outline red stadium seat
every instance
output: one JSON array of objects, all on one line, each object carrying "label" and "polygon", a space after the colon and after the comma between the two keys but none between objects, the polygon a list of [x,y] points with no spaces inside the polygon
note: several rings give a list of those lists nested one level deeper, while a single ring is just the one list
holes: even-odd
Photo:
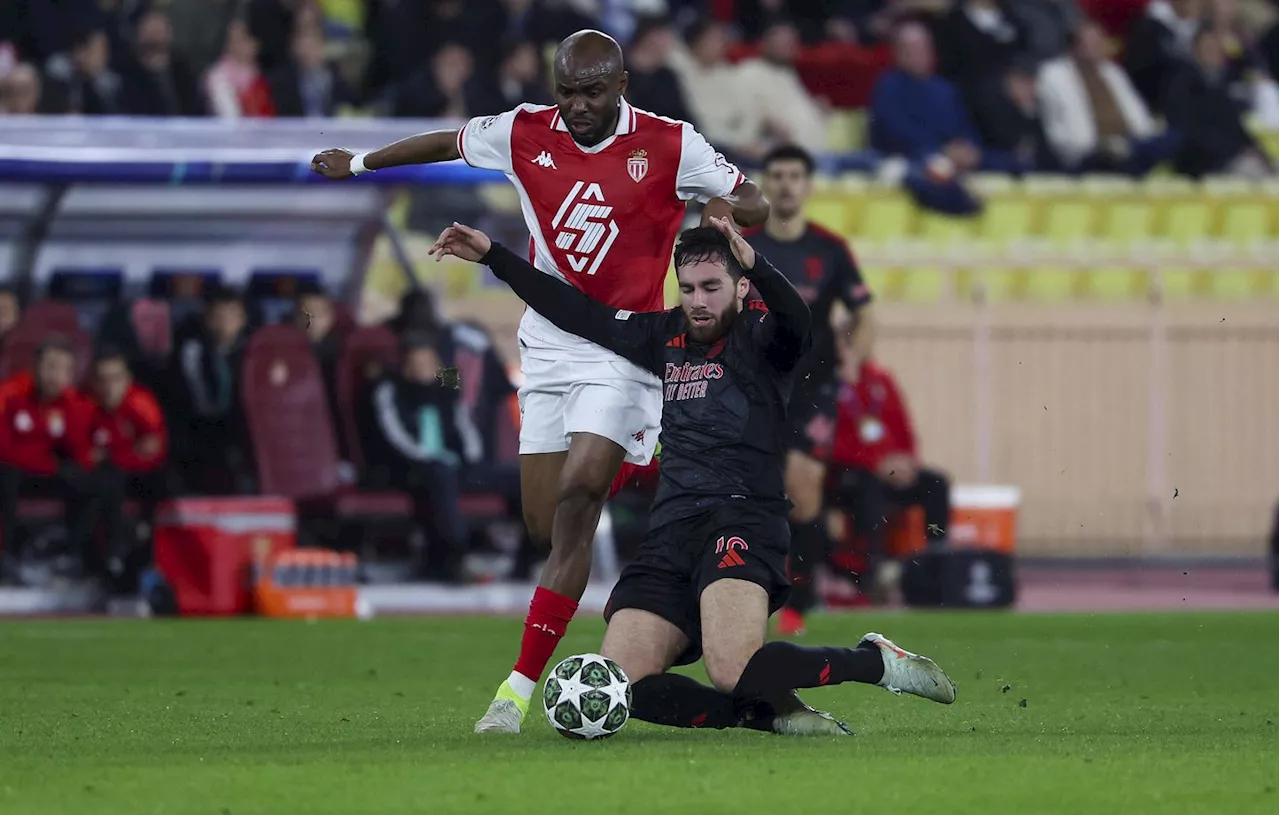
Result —
[{"label": "red stadium seat", "polygon": [[357,468],[363,471],[365,464],[357,416],[357,406],[366,401],[372,383],[385,371],[395,367],[398,357],[398,340],[391,330],[382,326],[354,328],[344,339],[337,363],[336,384],[340,415],[338,419],[345,443],[347,455]]},{"label": "red stadium seat", "polygon": [[[88,372],[92,356],[92,344],[90,338],[80,329],[74,308],[61,304],[38,303],[25,313],[16,327],[5,338],[0,351],[0,381],[32,368],[36,349],[52,334],[61,334],[71,341],[75,349],[76,381],[82,381]],[[65,321],[66,311],[70,311],[71,323]],[[40,308],[49,304],[56,308]]]},{"label": "red stadium seat", "polygon": [[323,505],[340,518],[395,517],[407,516],[408,500],[394,493],[363,493],[345,490],[338,477],[338,453],[319,363],[312,354],[304,333],[290,325],[277,325],[262,328],[253,335],[246,352],[242,373],[242,396],[261,489],[266,494],[283,496],[300,502]]}]

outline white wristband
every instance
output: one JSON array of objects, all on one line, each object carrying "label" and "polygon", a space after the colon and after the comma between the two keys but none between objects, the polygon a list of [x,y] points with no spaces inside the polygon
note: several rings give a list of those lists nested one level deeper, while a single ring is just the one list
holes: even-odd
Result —
[{"label": "white wristband", "polygon": [[371,171],[365,165],[364,160],[368,153],[359,153],[352,157],[350,164],[350,170],[353,175],[358,175]]}]

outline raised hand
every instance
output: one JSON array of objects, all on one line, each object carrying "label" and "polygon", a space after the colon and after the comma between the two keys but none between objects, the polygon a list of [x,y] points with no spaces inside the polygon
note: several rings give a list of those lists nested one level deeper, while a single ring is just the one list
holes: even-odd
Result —
[{"label": "raised hand", "polygon": [[333,148],[322,151],[314,156],[310,165],[311,170],[329,179],[336,180],[343,180],[354,176],[350,168],[351,162],[355,155],[352,151],[342,148]]},{"label": "raised hand", "polygon": [[491,249],[492,241],[485,233],[455,222],[443,231],[429,252],[438,262],[446,255],[473,262],[478,262]]},{"label": "raised hand", "polygon": [[754,249],[742,236],[729,218],[712,217],[709,222],[720,232],[728,237],[732,252],[744,270],[749,270],[754,267],[756,260],[756,253]]}]

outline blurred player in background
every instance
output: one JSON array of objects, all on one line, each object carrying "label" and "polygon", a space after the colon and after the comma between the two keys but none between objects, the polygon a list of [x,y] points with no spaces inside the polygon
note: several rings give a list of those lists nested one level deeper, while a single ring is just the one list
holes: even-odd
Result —
[{"label": "blurred player in background", "polygon": [[832,325],[833,309],[841,302],[850,315],[852,345],[865,357],[871,342],[870,294],[845,239],[805,219],[805,205],[812,191],[813,159],[803,148],[781,145],[764,157],[763,189],[772,206],[764,226],[746,231],[745,237],[756,250],[768,256],[806,301],[813,315],[813,342],[811,351],[801,363],[788,413],[789,449],[786,466],[786,490],[794,505],[791,514],[791,555],[788,563],[793,591],[777,622],[780,634],[795,635],[803,631],[803,616],[816,602],[813,580],[815,567],[829,550],[822,514],[826,466],[836,421],[837,361]]},{"label": "blurred player in background", "polygon": [[[328,178],[341,179],[387,167],[464,159],[470,166],[504,172],[517,189],[530,235],[529,258],[540,271],[566,281],[619,314],[660,311],[673,244],[690,199],[706,203],[702,219],[731,217],[743,226],[758,224],[768,216],[768,203],[759,189],[713,149],[689,123],[666,120],[633,108],[622,98],[628,84],[619,45],[598,31],[580,31],[563,41],[554,58],[554,106],[525,105],[501,115],[472,119],[459,131],[439,131],[415,136],[363,155],[335,148],[316,155],[311,168]],[[476,727],[476,732],[518,732],[537,682],[575,612],[590,573],[592,540],[611,485],[623,462],[647,464],[658,440],[662,393],[654,374],[558,328],[534,310],[527,310],[518,333],[525,382],[521,389],[521,475],[525,521],[535,542],[552,547],[526,621],[519,659]]]},{"label": "blurred player in background", "polygon": [[[712,226],[684,231],[674,253],[681,295],[680,307],[657,313],[621,314],[544,275],[482,233],[456,224],[444,232],[431,252],[484,263],[532,307],[562,329],[571,330],[664,377],[662,424],[664,452],[648,533],[634,561],[623,572],[604,611],[608,626],[600,652],[620,665],[633,684],[632,714],[643,720],[678,727],[749,727],[787,735],[848,735],[847,727],[799,702],[793,689],[857,681],[950,704],[955,699],[955,687],[932,660],[906,652],[878,634],[868,634],[854,647],[819,648],[765,640],[768,618],[787,596],[788,500],[784,490],[785,424],[795,373],[811,342],[811,313],[793,285],[724,220],[715,218]],[[689,664],[702,657],[714,688],[666,671],[675,664]],[[763,301],[743,307],[751,283]]]}]

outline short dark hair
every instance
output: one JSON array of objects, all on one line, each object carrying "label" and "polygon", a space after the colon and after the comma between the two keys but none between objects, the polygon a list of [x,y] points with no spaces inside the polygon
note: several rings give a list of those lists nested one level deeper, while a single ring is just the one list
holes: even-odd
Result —
[{"label": "short dark hair", "polygon": [[656,32],[672,29],[672,24],[665,16],[649,15],[637,18],[636,23],[629,46],[634,47],[638,46],[647,38]]},{"label": "short dark hair", "polygon": [[215,284],[210,286],[205,291],[204,300],[206,308],[220,305],[234,303],[243,305],[243,300],[239,292],[232,287],[221,284]]},{"label": "short dark hair", "polygon": [[408,330],[401,336],[399,345],[401,356],[407,355],[411,351],[427,348],[438,350],[439,341],[437,335],[429,331],[421,330]]},{"label": "short dark hair", "polygon": [[763,166],[766,171],[772,163],[780,161],[798,161],[803,164],[807,175],[812,176],[815,169],[815,162],[811,154],[799,145],[784,144],[774,148],[767,153],[763,160]]},{"label": "short dark hair", "polygon": [[328,294],[324,287],[319,281],[310,279],[305,279],[298,282],[294,300],[299,301],[305,297],[317,296],[321,297],[328,298]]},{"label": "short dark hair", "polygon": [[75,346],[67,336],[59,333],[52,333],[45,336],[38,346],[35,353],[35,359],[38,363],[45,355],[51,352],[60,352],[75,356]]},{"label": "short dark hair", "polygon": [[709,16],[700,18],[691,24],[685,31],[685,42],[690,47],[696,47],[697,43],[709,32],[714,28],[720,25],[719,21]]},{"label": "short dark hair", "polygon": [[728,238],[713,226],[700,226],[682,231],[675,249],[674,262],[678,272],[679,268],[701,261],[712,261],[722,263],[733,280],[738,280],[745,272],[734,255]]},{"label": "short dark hair", "polygon": [[117,346],[110,345],[106,345],[98,348],[95,353],[93,363],[95,368],[99,365],[108,362],[120,361],[124,364],[126,368],[129,368],[129,361],[128,356],[123,349]]}]

